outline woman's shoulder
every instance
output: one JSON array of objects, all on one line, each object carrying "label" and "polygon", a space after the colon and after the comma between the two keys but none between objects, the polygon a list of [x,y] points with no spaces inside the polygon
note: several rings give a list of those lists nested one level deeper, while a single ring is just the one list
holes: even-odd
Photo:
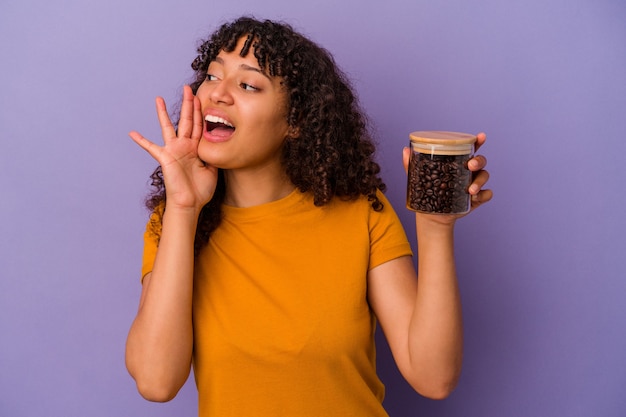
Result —
[{"label": "woman's shoulder", "polygon": [[395,211],[389,199],[381,190],[376,190],[376,199],[366,195],[360,195],[356,197],[343,197],[335,196],[328,206],[329,210],[340,210],[354,213],[358,212],[368,217],[372,216],[385,216],[389,214],[395,216]]}]

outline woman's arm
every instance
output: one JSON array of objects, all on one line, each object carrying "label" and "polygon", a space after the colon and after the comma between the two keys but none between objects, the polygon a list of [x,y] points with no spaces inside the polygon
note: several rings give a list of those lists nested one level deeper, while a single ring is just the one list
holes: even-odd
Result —
[{"label": "woman's arm", "polygon": [[163,134],[164,146],[155,145],[136,132],[131,132],[131,138],[159,162],[162,169],[167,197],[167,203],[162,219],[161,234],[152,272],[144,277],[139,309],[128,335],[126,349],[126,362],[128,370],[135,380],[139,391],[146,399],[156,401],[168,401],[174,397],[187,379],[190,371],[193,343],[192,310],[194,255],[194,241],[200,210],[212,197],[217,182],[217,170],[203,163],[197,156],[197,149],[203,128],[203,123],[198,98],[194,97],[190,88],[185,86],[180,120],[177,132],[170,121],[163,99],[157,98],[157,113]]},{"label": "woman's arm", "polygon": [[153,271],[144,277],[141,298],[138,312],[129,332],[126,348],[126,362],[129,372],[135,380],[139,391],[144,398],[153,401],[168,401],[172,399],[187,380],[190,370],[193,341],[192,316],[192,305],[194,250],[193,245],[196,227],[197,214],[168,208],[164,213],[162,231]]},{"label": "woman's arm", "polygon": [[[438,399],[447,397],[457,384],[461,372],[463,345],[462,311],[454,259],[454,223],[459,216],[416,214],[416,231],[418,243],[418,269],[416,274],[411,258],[405,257],[392,260],[371,270],[368,275],[368,295],[370,303],[386,336],[395,360],[402,374],[415,390],[427,397]],[[482,155],[470,160],[469,167],[474,173],[474,179],[469,191],[472,196],[472,210],[493,197],[491,190],[481,190],[490,175],[484,169],[487,161]],[[479,134],[476,149],[485,142],[485,134]],[[405,169],[408,161],[408,152],[404,152]]]},{"label": "woman's arm", "polygon": [[[460,374],[462,358],[462,329],[461,308],[452,250],[452,230],[444,228],[436,228],[421,235],[424,242],[420,241],[418,252],[419,261],[418,280],[410,256],[395,259],[370,270],[368,277],[368,291],[369,301],[385,334],[398,367],[405,378],[417,392],[427,397],[436,399],[445,398],[454,388]],[[425,243],[426,238],[432,243]]]}]

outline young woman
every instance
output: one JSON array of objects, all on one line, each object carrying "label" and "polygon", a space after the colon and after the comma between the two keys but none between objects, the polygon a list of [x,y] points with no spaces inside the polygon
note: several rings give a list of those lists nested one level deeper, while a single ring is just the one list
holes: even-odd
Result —
[{"label": "young woman", "polygon": [[[161,97],[155,102],[165,145],[159,146],[133,131],[130,137],[160,163],[152,177],[156,190],[147,203],[153,212],[145,234],[142,291],[139,309],[128,336],[125,362],[142,395],[152,401],[169,401],[187,380],[193,363],[201,416],[385,416],[382,404],[384,389],[375,372],[374,330],[378,321],[386,336],[399,369],[416,391],[430,398],[444,398],[453,390],[460,373],[462,358],[462,322],[453,251],[453,227],[458,216],[416,214],[419,266],[416,275],[407,238],[393,209],[382,193],[385,188],[373,158],[374,146],[353,93],[330,55],[287,25],[244,17],[219,28],[200,48],[192,65],[198,79],[184,90],[179,122],[174,127]],[[484,156],[477,156],[468,163],[475,176],[469,190],[473,208],[491,199],[491,191],[482,189],[488,178]],[[479,134],[477,148],[485,142],[485,135]],[[409,153],[403,155],[406,168]]]}]

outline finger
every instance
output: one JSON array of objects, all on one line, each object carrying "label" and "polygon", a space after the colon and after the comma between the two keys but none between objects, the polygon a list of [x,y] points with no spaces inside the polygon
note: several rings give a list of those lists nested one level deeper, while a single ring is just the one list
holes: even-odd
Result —
[{"label": "finger", "polygon": [[474,145],[474,150],[475,152],[485,143],[486,139],[486,134],[483,132],[480,133],[476,135],[477,139]]},{"label": "finger", "polygon": [[482,190],[477,194],[472,196],[471,199],[471,203],[472,209],[473,209],[485,203],[490,201],[493,197],[493,193],[492,190],[486,189],[488,190]]},{"label": "finger", "polygon": [[152,142],[139,133],[135,131],[130,131],[129,135],[133,141],[150,154],[154,159],[158,160],[158,156],[162,148]]},{"label": "finger", "polygon": [[478,171],[482,169],[484,169],[487,164],[487,158],[482,155],[477,155],[468,161],[468,169],[471,171]]},{"label": "finger", "polygon": [[156,105],[157,114],[159,122],[162,132],[162,136],[165,142],[176,137],[176,132],[174,127],[170,119],[164,99],[161,97],[157,97],[155,101]]},{"label": "finger", "polygon": [[480,191],[482,187],[486,184],[489,178],[489,174],[488,171],[481,170],[474,176],[473,181],[468,190],[470,195],[477,195]]},{"label": "finger", "polygon": [[193,127],[191,137],[193,139],[199,139],[201,136],[203,131],[204,123],[202,116],[201,108],[201,104],[198,98],[194,96],[193,99]]},{"label": "finger", "polygon": [[405,171],[405,173],[408,173],[408,167],[410,154],[410,150],[408,147],[404,147],[403,150],[403,164]]},{"label": "finger", "polygon": [[194,97],[191,89],[187,84],[183,88],[183,98],[181,108],[180,117],[178,125],[178,137],[184,137],[188,138],[191,137],[194,124],[193,118],[194,116]]}]

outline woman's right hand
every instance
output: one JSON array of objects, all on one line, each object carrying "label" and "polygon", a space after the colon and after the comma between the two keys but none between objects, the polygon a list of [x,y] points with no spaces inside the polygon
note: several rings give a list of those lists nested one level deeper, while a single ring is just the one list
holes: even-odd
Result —
[{"label": "woman's right hand", "polygon": [[197,151],[203,130],[203,123],[200,103],[189,86],[184,86],[183,99],[177,133],[172,123],[167,111],[164,99],[159,96],[156,100],[156,108],[164,142],[164,146],[158,146],[135,131],[130,132],[129,136],[140,146],[150,154],[161,165],[166,191],[168,208],[193,209],[199,211],[212,198],[217,182],[217,168],[205,164],[199,157]]}]

